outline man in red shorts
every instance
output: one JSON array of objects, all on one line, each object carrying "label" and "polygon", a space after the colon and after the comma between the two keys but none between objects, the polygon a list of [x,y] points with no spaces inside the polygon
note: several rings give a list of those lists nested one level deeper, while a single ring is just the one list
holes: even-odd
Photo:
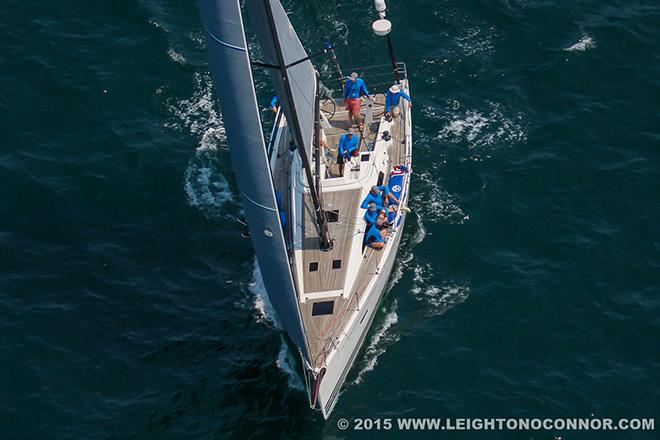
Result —
[{"label": "man in red shorts", "polygon": [[354,123],[358,126],[362,126],[361,113],[361,100],[360,100],[362,92],[368,99],[370,96],[363,79],[358,77],[358,73],[354,72],[350,74],[350,78],[346,83],[344,94],[345,105],[349,113],[349,123]]}]

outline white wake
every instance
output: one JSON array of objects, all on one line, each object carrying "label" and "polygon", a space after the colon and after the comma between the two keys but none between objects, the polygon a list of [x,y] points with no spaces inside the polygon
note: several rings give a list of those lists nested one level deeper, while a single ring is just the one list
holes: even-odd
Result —
[{"label": "white wake", "polygon": [[587,35],[583,35],[577,42],[563,50],[571,52],[578,51],[587,51],[585,50],[596,48],[596,44],[595,40],[591,37]]},{"label": "white wake", "polygon": [[386,352],[387,347],[398,341],[401,337],[390,329],[398,322],[398,315],[396,311],[398,305],[396,299],[392,306],[392,310],[386,315],[377,332],[372,337],[365,351],[365,359],[362,361],[363,365],[352,384],[357,385],[362,382],[365,374],[373,370],[378,363],[378,358]]}]

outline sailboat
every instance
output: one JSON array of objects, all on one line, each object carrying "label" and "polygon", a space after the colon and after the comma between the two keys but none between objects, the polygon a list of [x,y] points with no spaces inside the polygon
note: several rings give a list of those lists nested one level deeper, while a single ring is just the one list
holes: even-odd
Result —
[{"label": "sailboat", "polygon": [[[335,406],[342,386],[362,346],[387,285],[404,229],[412,166],[412,131],[411,106],[401,98],[399,117],[385,114],[385,92],[394,84],[411,95],[405,63],[396,62],[390,38],[391,23],[386,17],[386,6],[383,0],[374,1],[379,18],[371,25],[375,34],[386,39],[389,56],[386,73],[389,78],[379,92],[361,100],[361,112],[365,120],[359,131],[359,148],[341,169],[336,162],[336,145],[349,128],[348,112],[343,109],[343,96],[328,97],[312,61],[320,54],[308,55],[279,0],[199,0],[200,8],[217,98],[222,114],[235,175],[239,186],[250,235],[266,290],[284,331],[299,353],[310,405],[327,419]],[[388,235],[383,249],[374,249],[364,241],[367,230],[362,203],[374,185],[386,186],[399,203],[389,214]],[[254,83],[253,69],[266,69],[281,104],[267,143],[264,133]],[[260,51],[259,60],[248,46],[241,3],[247,11]],[[345,80],[331,44],[326,44],[320,53],[326,53],[335,61],[341,85]],[[380,73],[373,73],[373,88]]]}]

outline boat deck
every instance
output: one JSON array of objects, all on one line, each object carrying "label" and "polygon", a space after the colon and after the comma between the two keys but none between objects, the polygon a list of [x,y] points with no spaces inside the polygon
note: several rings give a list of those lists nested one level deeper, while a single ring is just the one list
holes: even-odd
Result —
[{"label": "boat deck", "polygon": [[[361,193],[358,189],[338,192],[324,192],[323,197],[326,211],[339,210],[339,222],[329,223],[330,232],[335,241],[335,247],[330,251],[320,252],[318,237],[314,225],[314,213],[311,197],[306,194],[304,214],[305,241],[303,245],[304,262],[303,267],[305,294],[326,291],[339,291],[344,288],[354,235],[364,235],[366,225],[363,220],[364,210],[360,209]],[[335,299],[334,311],[333,315],[311,318],[311,310],[314,301],[309,300],[301,304],[301,311],[304,321],[311,353],[315,364],[319,366],[324,363],[325,357],[343,331],[353,311],[357,310],[359,302],[373,276],[377,274],[379,265],[383,252],[364,247],[361,254],[362,260],[359,264],[358,274],[353,284],[348,287],[349,293]],[[343,107],[336,103],[336,110],[329,120],[331,127],[325,127],[329,149],[322,153],[327,169],[326,178],[340,177],[336,162],[337,146],[340,138],[348,129],[348,113]],[[390,130],[393,140],[388,149],[390,161],[383,175],[388,176],[393,166],[400,163],[405,163],[405,117],[395,118]],[[360,141],[360,153],[373,150],[382,117],[384,113],[385,95],[379,94],[374,96],[373,121],[367,124]],[[322,109],[327,115],[333,110],[332,103],[325,103]],[[313,272],[308,271],[311,262],[318,262],[318,270]],[[332,261],[341,260],[341,267],[333,270]],[[344,173],[352,172],[347,162]],[[363,118],[364,120],[366,103],[363,103]],[[369,182],[369,187],[378,182]]]},{"label": "boat deck", "polygon": [[[295,224],[288,222],[284,231],[290,258],[295,269],[297,259],[303,270],[293,272],[296,278],[303,277],[296,282],[304,287],[304,292],[299,292],[300,306],[313,363],[317,368],[324,364],[325,358],[344,330],[353,311],[357,309],[361,297],[365,292],[371,279],[376,275],[383,252],[364,247],[359,252],[354,252],[356,234],[363,237],[366,225],[363,220],[364,210],[360,209],[361,199],[370,186],[379,183],[375,180],[358,184],[359,166],[375,166],[370,162],[360,163],[357,159],[345,164],[344,173],[347,183],[354,182],[345,188],[324,189],[322,197],[325,210],[336,218],[327,225],[335,242],[332,250],[324,251],[320,249],[312,200],[308,193],[304,194],[302,202],[302,216],[297,218]],[[327,100],[322,103],[321,109],[328,122],[323,126],[328,148],[321,148],[321,157],[326,171],[323,180],[341,178],[336,160],[339,139],[349,129],[348,114],[341,100],[334,101]],[[275,190],[280,194],[282,210],[290,217],[293,211],[291,192],[293,164],[296,153],[290,150],[291,136],[284,120],[271,157]],[[385,109],[385,94],[373,95],[372,108],[367,108],[370,103],[367,99],[362,103],[364,127],[360,135],[360,153],[370,152],[374,149]],[[402,116],[394,119],[389,129],[392,140],[388,146],[388,163],[378,169],[385,177],[385,184],[394,165],[406,163],[405,150],[405,117],[402,111]],[[334,301],[333,314],[312,317],[313,303],[329,299]],[[302,232],[299,242],[293,242],[294,230],[301,226]],[[357,269],[357,277],[348,277],[349,266],[353,272]],[[361,258],[360,262],[351,262],[350,258]],[[370,122],[368,113],[372,114]]]},{"label": "boat deck", "polygon": [[[339,210],[339,218],[337,222],[329,223],[330,234],[335,241],[334,249],[327,251],[320,251],[318,235],[315,224],[315,215],[310,195],[305,197],[303,233],[304,241],[302,245],[303,251],[303,268],[305,293],[336,291],[344,288],[349,257],[358,218],[361,192],[357,189],[352,190],[326,193],[323,197],[326,211]],[[310,271],[310,264],[317,264],[318,270]]]}]

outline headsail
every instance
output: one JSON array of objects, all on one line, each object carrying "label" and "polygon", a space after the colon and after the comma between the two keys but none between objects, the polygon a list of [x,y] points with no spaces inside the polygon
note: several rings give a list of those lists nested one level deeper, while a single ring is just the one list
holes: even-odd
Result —
[{"label": "headsail", "polygon": [[302,161],[316,215],[316,219],[321,247],[326,250],[332,248],[333,242],[329,232],[327,218],[323,208],[320,189],[315,183],[312,173],[311,162],[315,122],[319,117],[317,106],[317,90],[319,86],[318,75],[289,20],[279,0],[247,0],[254,29],[262,49],[262,54],[270,66],[271,79],[280,99],[284,113],[293,133]]},{"label": "headsail", "polygon": [[243,24],[239,0],[199,0],[200,9],[208,47],[211,67],[229,144],[233,167],[241,192],[244,208],[265,286],[274,307],[286,332],[301,351],[304,357],[309,360],[309,349],[300,316],[300,312],[277,206],[264,140]]},{"label": "headsail", "polygon": [[[247,0],[251,21],[261,48],[262,54],[266,62],[273,65],[279,65],[278,54],[278,48],[282,56],[285,66],[287,66],[307,58],[308,56],[289,20],[287,14],[279,0]],[[287,74],[292,94],[291,98],[295,107],[307,157],[312,158],[312,152],[314,121],[314,112],[316,92],[316,73],[311,61],[308,59],[287,68]],[[296,121],[295,116],[287,102],[287,90],[284,85],[281,71],[276,69],[269,69],[273,83],[288,121]],[[272,12],[272,22],[269,16],[269,12],[265,4],[269,4]]]}]

